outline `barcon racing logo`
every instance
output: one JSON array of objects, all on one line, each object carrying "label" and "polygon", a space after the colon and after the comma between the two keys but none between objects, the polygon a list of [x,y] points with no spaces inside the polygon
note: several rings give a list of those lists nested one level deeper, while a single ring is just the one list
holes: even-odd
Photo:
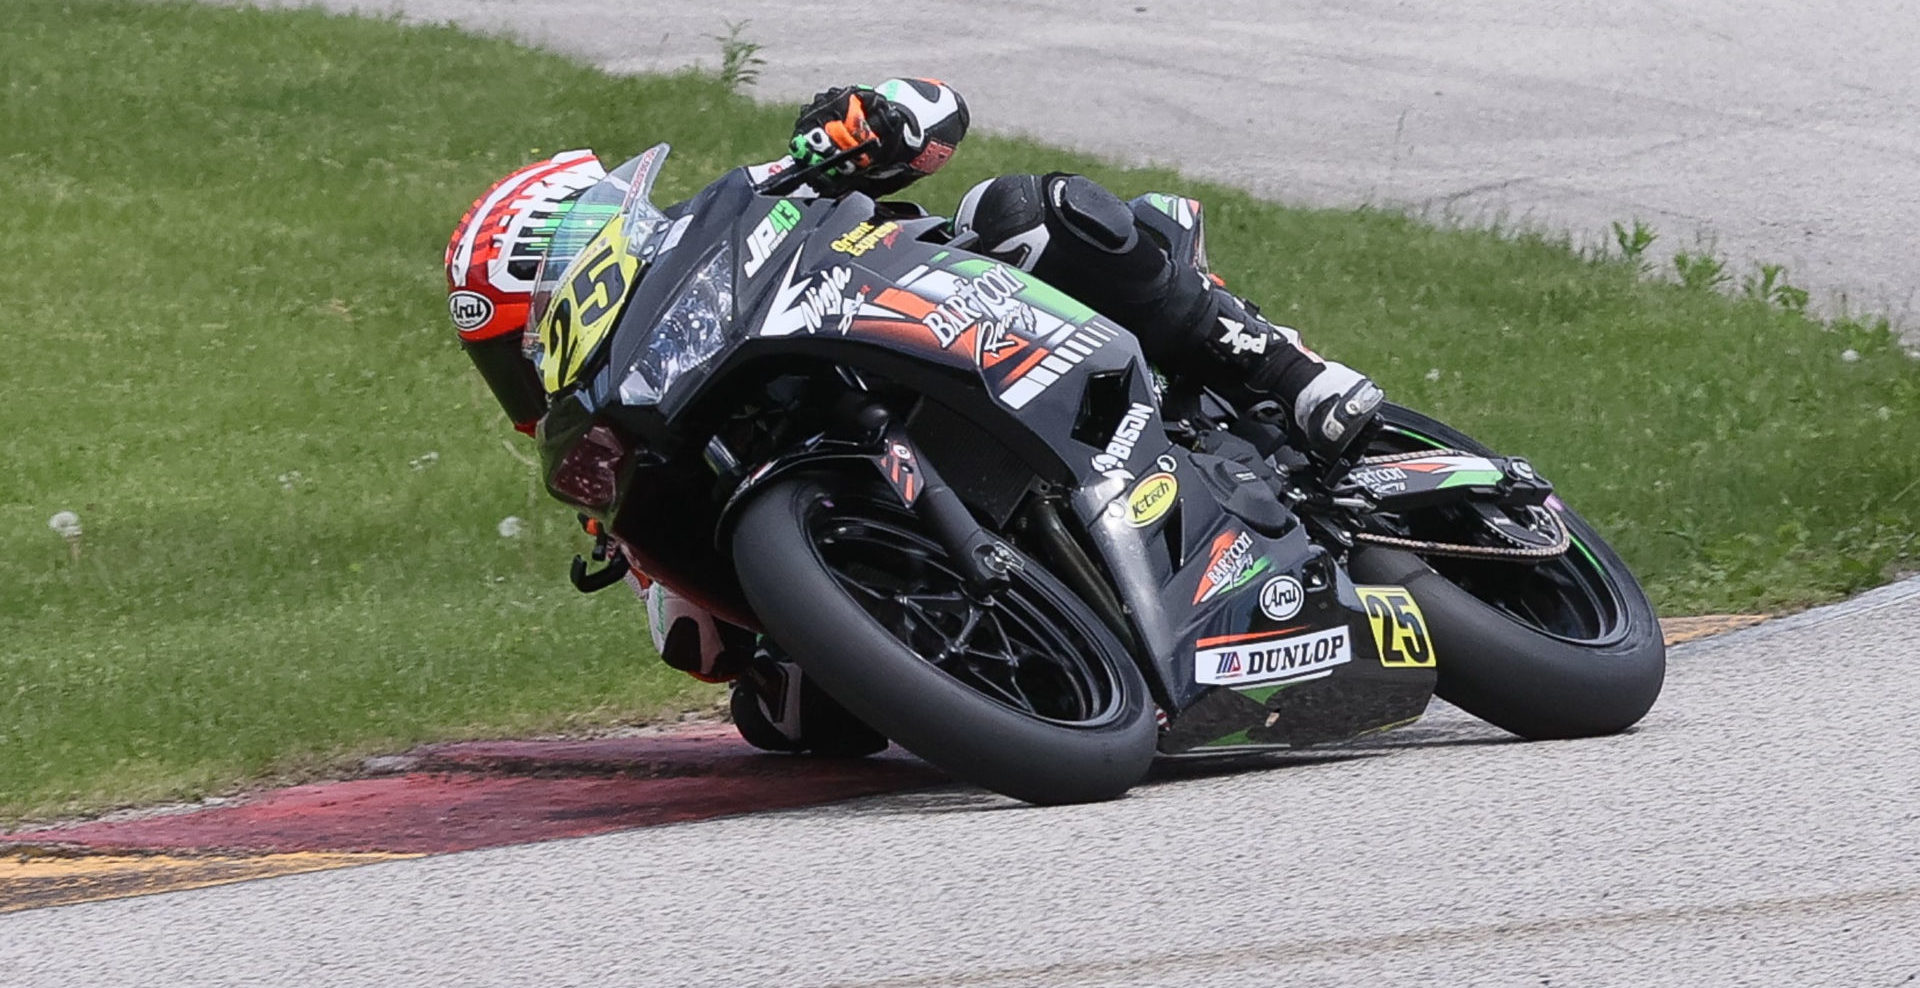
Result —
[{"label": "barcon racing logo", "polygon": [[[1009,310],[1014,306],[1025,307],[1013,298],[1025,286],[1005,268],[996,266],[977,277],[968,280],[924,317],[922,322],[943,348],[952,346],[965,330],[976,323],[998,316],[1014,316]],[[1029,311],[1023,320],[1028,327],[1032,326],[1032,317]]]},{"label": "barcon racing logo", "polygon": [[1269,562],[1265,557],[1256,560],[1251,556],[1253,544],[1250,534],[1244,530],[1237,532],[1225,532],[1216,537],[1211,546],[1210,558],[1192,602],[1197,605],[1245,585],[1268,568]]}]

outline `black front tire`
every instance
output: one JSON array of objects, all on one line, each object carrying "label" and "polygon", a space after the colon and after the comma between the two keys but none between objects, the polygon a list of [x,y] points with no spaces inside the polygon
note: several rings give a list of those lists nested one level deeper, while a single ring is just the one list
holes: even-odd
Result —
[{"label": "black front tire", "polygon": [[912,525],[912,516],[861,494],[856,486],[835,478],[800,477],[774,481],[741,510],[732,546],[743,590],[768,633],[803,670],[858,718],[908,750],[954,776],[1026,802],[1047,805],[1098,801],[1117,797],[1143,778],[1155,753],[1157,729],[1146,681],[1123,647],[1076,596],[1035,561],[1026,557],[1015,577],[1017,590],[1043,602],[1068,635],[1086,646],[1088,659],[1110,674],[1110,699],[1099,717],[1086,723],[1063,723],[1018,710],[975,689],[923,657],[872,614],[835,577],[816,542],[816,531],[830,513],[890,517],[890,524]]},{"label": "black front tire", "polygon": [[[1435,694],[1471,714],[1515,734],[1537,740],[1602,736],[1626,730],[1645,716],[1657,698],[1664,682],[1665,646],[1655,611],[1626,565],[1589,524],[1564,506],[1559,512],[1585,553],[1572,548],[1564,560],[1547,565],[1581,568],[1576,575],[1606,599],[1587,631],[1548,630],[1477,598],[1417,556],[1380,547],[1356,548],[1348,568],[1355,582],[1404,585],[1419,604],[1435,643],[1438,678]],[[1383,417],[1395,431],[1468,452],[1491,456],[1489,448],[1439,421],[1397,406],[1386,407]]]}]

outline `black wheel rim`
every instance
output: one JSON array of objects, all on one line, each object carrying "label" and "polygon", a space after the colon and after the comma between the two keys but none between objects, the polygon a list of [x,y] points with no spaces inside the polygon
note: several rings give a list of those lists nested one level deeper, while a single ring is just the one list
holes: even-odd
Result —
[{"label": "black wheel rim", "polygon": [[1436,572],[1467,593],[1524,626],[1554,638],[1587,647],[1604,646],[1620,640],[1626,633],[1625,608],[1603,572],[1578,545],[1558,558],[1530,565],[1439,557],[1422,557]]},{"label": "black wheel rim", "polygon": [[845,592],[902,644],[959,683],[1002,706],[1041,721],[1076,728],[1096,728],[1118,720],[1123,714],[1123,690],[1108,653],[1022,570],[1013,575],[1011,585],[984,600],[970,596],[942,546],[915,530],[913,521],[871,505],[838,504],[827,499],[817,506],[810,524],[812,539],[824,567]]}]

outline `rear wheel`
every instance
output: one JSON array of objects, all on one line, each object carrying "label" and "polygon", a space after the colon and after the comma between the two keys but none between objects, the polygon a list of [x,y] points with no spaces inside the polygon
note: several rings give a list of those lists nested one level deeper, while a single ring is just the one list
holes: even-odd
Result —
[{"label": "rear wheel", "polygon": [[[1349,569],[1356,582],[1405,585],[1420,605],[1435,642],[1440,697],[1497,726],[1532,740],[1605,735],[1631,727],[1650,709],[1664,683],[1665,649],[1656,615],[1631,572],[1591,526],[1562,504],[1556,511],[1569,530],[1572,545],[1561,556],[1535,563],[1429,557],[1370,545],[1355,549]],[[1388,406],[1382,414],[1389,427],[1368,453],[1379,454],[1445,446],[1488,456],[1493,451],[1445,424],[1398,406]]]},{"label": "rear wheel", "polygon": [[842,479],[818,476],[775,481],[742,510],[732,546],[743,589],[766,630],[827,692],[866,723],[921,757],[960,778],[1029,802],[1055,805],[1116,797],[1140,780],[1154,755],[1157,730],[1145,680],[1123,647],[1080,600],[1036,561],[1022,556],[1007,588],[983,599],[969,595],[941,544],[924,533],[914,516]]}]

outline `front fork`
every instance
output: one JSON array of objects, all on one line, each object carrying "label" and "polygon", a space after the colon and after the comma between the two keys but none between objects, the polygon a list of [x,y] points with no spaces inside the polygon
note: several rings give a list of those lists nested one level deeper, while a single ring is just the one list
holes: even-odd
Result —
[{"label": "front fork", "polygon": [[904,428],[892,421],[890,411],[876,403],[859,410],[855,422],[871,435],[879,437],[883,448],[878,463],[886,480],[900,498],[925,524],[947,552],[971,594],[984,597],[1007,587],[1010,575],[1021,565],[1017,556],[1008,545],[979,524],[954,490],[944,481],[932,463],[918,455]]}]

